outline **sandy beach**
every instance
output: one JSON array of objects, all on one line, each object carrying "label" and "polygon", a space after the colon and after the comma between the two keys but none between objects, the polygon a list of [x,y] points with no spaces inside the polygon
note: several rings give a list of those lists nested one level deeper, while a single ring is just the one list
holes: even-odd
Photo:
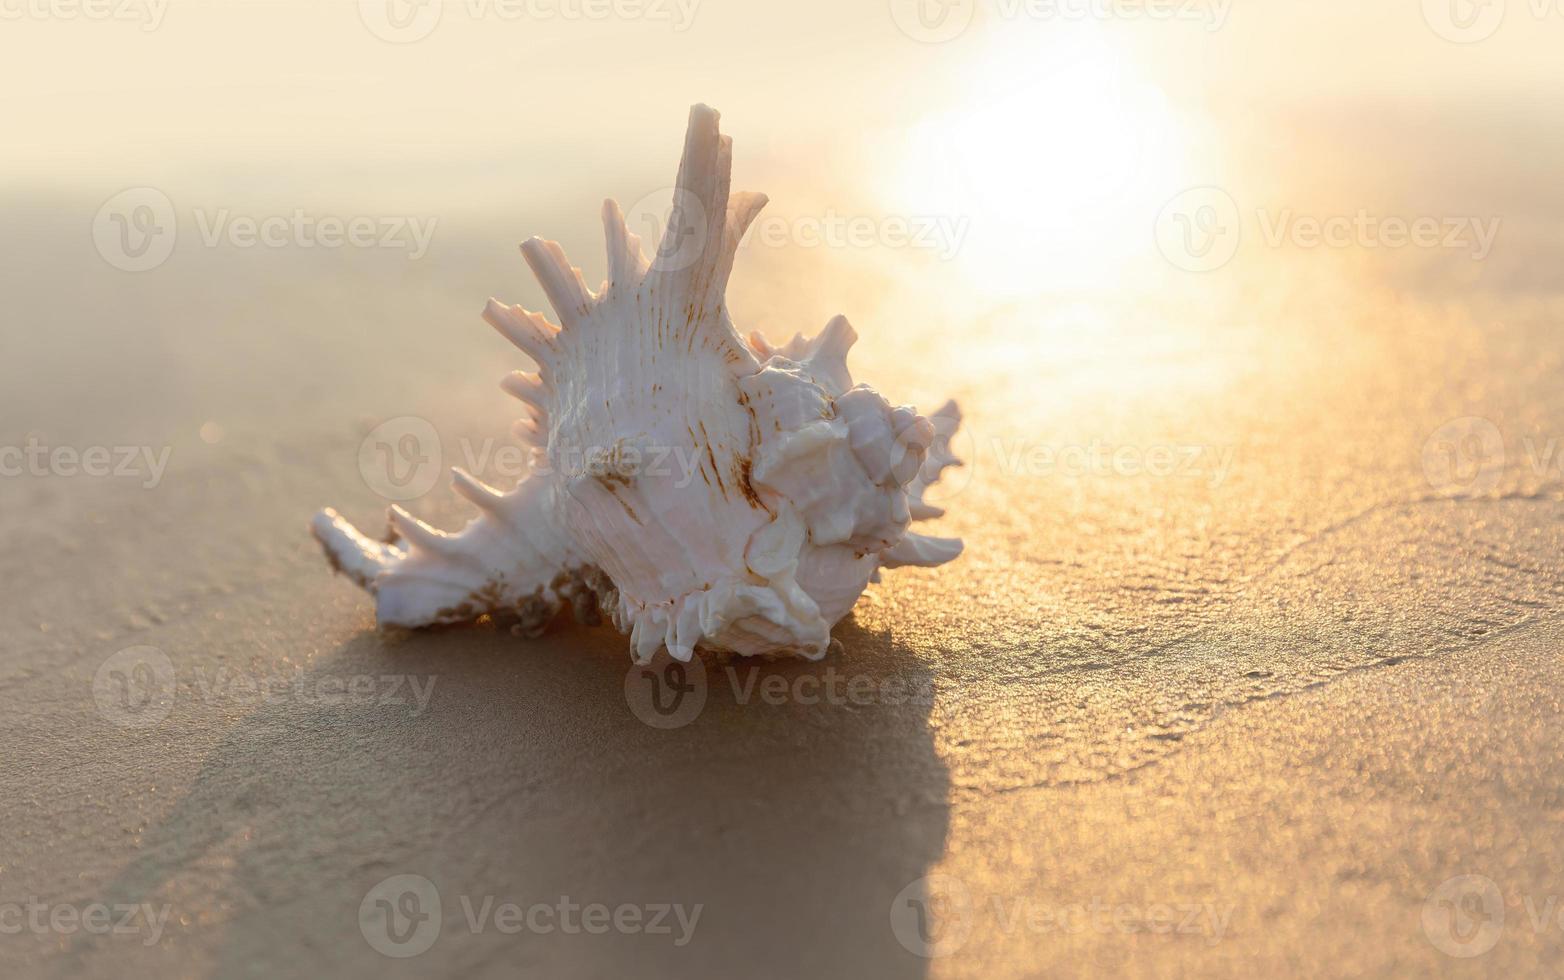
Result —
[{"label": "sandy beach", "polygon": [[[17,977],[448,976],[1551,976],[1564,953],[1564,670],[1564,301],[1557,290],[1557,136],[1526,123],[1553,110],[1539,103],[1499,122],[1463,103],[1432,114],[1385,90],[1364,110],[1315,92],[1337,115],[1297,106],[1224,145],[1245,234],[1226,263],[1193,272],[1157,242],[1161,191],[1120,215],[1144,253],[1077,268],[1054,246],[1056,280],[1005,271],[980,215],[959,255],[889,243],[812,247],[797,230],[826,203],[873,210],[809,154],[848,126],[825,119],[812,134],[755,81],[721,109],[736,123],[735,183],[770,191],[784,231],[741,249],[729,297],[738,326],[782,339],[845,312],[858,329],[854,376],[924,410],[955,396],[966,414],[936,531],[966,539],[954,564],[889,573],[834,631],[842,648],[816,664],[702,657],[679,673],[634,667],[619,633],[561,622],[532,642],[490,622],[411,633],[377,632],[369,598],[327,566],[306,525],[321,506],[377,530],[391,498],[447,529],[469,516],[443,473],[459,465],[502,487],[524,475],[498,379],[525,362],[477,317],[487,296],[543,307],[515,246],[532,233],[559,239],[595,284],[605,265],[595,214],[604,195],[637,202],[669,179],[688,97],[621,123],[634,152],[614,158],[609,137],[578,128],[543,166],[509,144],[443,172],[429,147],[359,165],[322,151],[308,164],[247,159],[240,127],[214,129],[206,160],[159,171],[128,141],[126,173],[108,178],[37,149],[1,194],[0,475],[0,974]],[[1462,248],[1319,247],[1275,224],[1368,210],[1471,231]],[[150,185],[169,202],[179,235],[146,270],[98,233],[115,194]],[[294,218],[405,220],[392,247],[304,247]],[[288,219],[283,247],[242,245],[233,217]],[[1339,148],[1320,170],[1285,169],[1297,145]],[[173,11],[154,44],[183,43]],[[715,7],[693,33],[729,30]],[[432,128],[442,107],[406,101]],[[1455,152],[1482,131],[1487,151]]]}]

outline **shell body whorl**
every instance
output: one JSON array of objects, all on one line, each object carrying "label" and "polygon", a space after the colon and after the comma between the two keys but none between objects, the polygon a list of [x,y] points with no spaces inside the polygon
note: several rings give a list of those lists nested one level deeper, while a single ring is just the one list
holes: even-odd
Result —
[{"label": "shell body whorl", "polygon": [[537,374],[513,373],[502,385],[529,409],[515,429],[543,463],[513,491],[500,494],[457,470],[455,488],[481,511],[462,532],[445,535],[392,508],[392,542],[372,542],[328,509],[312,525],[334,565],[376,596],[380,624],[414,627],[494,615],[514,616],[525,633],[537,633],[567,603],[590,622],[599,610],[631,637],[632,655],[644,663],[662,647],[687,660],[697,647],[753,655],[824,656],[833,624],[844,617],[881,567],[942,564],[960,553],[960,541],[912,534],[910,523],[939,515],[922,493],[954,460],[947,440],[960,415],[952,402],[939,409],[943,432],[910,408],[893,406],[868,386],[854,385],[845,358],[857,335],[841,316],[816,336],[773,347],[757,334],[743,342],[732,325],[723,299],[739,241],[766,200],[761,194],[730,193],[731,141],[719,133],[716,112],[698,105],[691,112],[672,216],[655,259],[648,262],[612,200],[602,208],[610,278],[593,294],[556,244],[532,238],[521,249],[561,322],[491,300],[483,317],[537,363]]}]

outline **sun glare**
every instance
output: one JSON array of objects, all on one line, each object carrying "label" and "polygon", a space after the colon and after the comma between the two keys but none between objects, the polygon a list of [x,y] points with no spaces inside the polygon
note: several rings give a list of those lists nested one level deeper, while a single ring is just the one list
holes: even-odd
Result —
[{"label": "sun glare", "polygon": [[928,116],[912,130],[897,192],[903,204],[917,210],[965,217],[971,222],[959,256],[963,269],[984,291],[1011,296],[1104,286],[1123,272],[1125,262],[1153,247],[1152,222],[1162,203],[1184,185],[1188,139],[1161,91],[1137,76],[1130,56],[1093,23],[1052,25],[1046,30],[1010,30],[994,37],[972,66],[970,90],[958,93],[961,110]]}]

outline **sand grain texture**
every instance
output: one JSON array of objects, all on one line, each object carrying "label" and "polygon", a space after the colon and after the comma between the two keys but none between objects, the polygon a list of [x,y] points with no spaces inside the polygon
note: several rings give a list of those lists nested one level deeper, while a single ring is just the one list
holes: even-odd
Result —
[{"label": "sand grain texture", "polygon": [[[1534,926],[1527,910],[1564,891],[1560,646],[1564,636],[1564,501],[1557,467],[1537,466],[1524,441],[1564,431],[1559,307],[1544,300],[1419,300],[1358,282],[1337,307],[1311,281],[1312,306],[1257,310],[1242,294],[1172,326],[1107,306],[1101,335],[1067,338],[1049,306],[975,313],[959,351],[932,359],[944,322],[911,323],[892,308],[856,310],[858,377],[926,405],[950,387],[966,409],[968,470],[940,530],[967,538],[967,555],[946,569],[894,571],[836,631],[844,650],[821,664],[709,665],[706,708],[689,726],[662,732],[640,722],[625,701],[626,640],[609,630],[560,629],[529,643],[487,625],[390,638],[376,633],[365,596],[329,571],[304,528],[319,505],[373,527],[383,506],[359,475],[359,444],[378,421],[408,414],[430,419],[455,465],[463,441],[501,440],[512,411],[494,383],[518,363],[475,316],[489,292],[534,305],[506,228],[450,223],[427,263],[364,253],[244,253],[184,247],[156,273],[130,277],[98,264],[85,237],[16,204],[6,222],[62,268],[88,269],[68,310],[37,270],[0,262],[11,317],[0,387],[1,442],[171,446],[163,481],[0,479],[0,731],[6,747],[0,796],[0,899],[167,904],[173,913],[159,943],[56,935],[0,935],[0,971],[10,976],[657,976],[1346,975],[1547,975],[1564,951],[1559,922]],[[461,901],[702,904],[703,914],[687,946],[663,936],[469,933]],[[441,938],[415,960],[382,957],[359,931],[359,906],[371,885],[399,873],[427,876],[444,899]],[[1505,897],[1503,937],[1480,959],[1448,957],[1424,933],[1424,906],[1442,881],[1466,873],[1491,878]],[[1478,499],[1451,498],[1424,473],[1427,439],[1451,417],[1491,417],[1510,449],[1495,487]],[[177,675],[167,718],[147,728],[124,727],[94,699],[94,678],[111,654],[142,645],[164,652]],[[779,298],[775,284],[818,274],[821,256],[743,255],[732,304],[749,325],[789,334],[814,315],[813,298]],[[902,889],[927,875],[961,883],[970,903],[938,928],[967,938],[956,955],[925,960],[897,941],[891,906]],[[748,670],[794,682],[830,671],[933,693],[902,704],[741,703]],[[1194,447],[1202,470],[1178,475],[1068,474],[1026,460],[1033,447]],[[1211,910],[1189,930],[1060,927],[1052,913],[1098,902],[1133,920],[1155,905]],[[325,679],[432,679],[427,707],[311,697]],[[450,527],[464,511],[443,487],[410,506]],[[291,684],[273,698],[245,688],[244,678]],[[856,295],[895,294],[857,271]],[[110,307],[113,329],[77,312]]]}]

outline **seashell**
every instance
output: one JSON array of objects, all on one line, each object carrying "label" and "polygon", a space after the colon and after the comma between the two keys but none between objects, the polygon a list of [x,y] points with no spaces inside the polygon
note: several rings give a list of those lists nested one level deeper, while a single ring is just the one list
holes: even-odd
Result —
[{"label": "seashell", "polygon": [[960,413],[950,401],[930,420],[852,381],[845,359],[857,335],[844,317],[836,317],[815,337],[773,346],[757,334],[741,341],[725,308],[725,290],[741,237],[768,199],[759,193],[730,193],[731,139],[719,134],[717,112],[699,104],[691,112],[670,220],[655,260],[648,261],[612,199],[603,208],[610,278],[593,294],[556,243],[532,238],[520,247],[560,321],[490,299],[482,317],[537,363],[536,374],[515,372],[501,384],[528,409],[515,432],[534,448],[534,468],[514,490],[502,493],[455,469],[454,488],[480,512],[461,532],[444,534],[393,505],[386,540],[372,540],[328,508],[311,525],[333,566],[374,595],[381,627],[417,627],[466,621],[484,615],[511,620],[517,633],[539,635],[568,604],[579,622],[609,621],[630,636],[633,657],[644,664],[662,647],[684,661],[698,648],[749,655],[823,657],[831,631],[882,568],[941,565],[961,553],[961,541],[911,532],[910,525],[942,514],[923,494],[955,460],[948,443]]}]

